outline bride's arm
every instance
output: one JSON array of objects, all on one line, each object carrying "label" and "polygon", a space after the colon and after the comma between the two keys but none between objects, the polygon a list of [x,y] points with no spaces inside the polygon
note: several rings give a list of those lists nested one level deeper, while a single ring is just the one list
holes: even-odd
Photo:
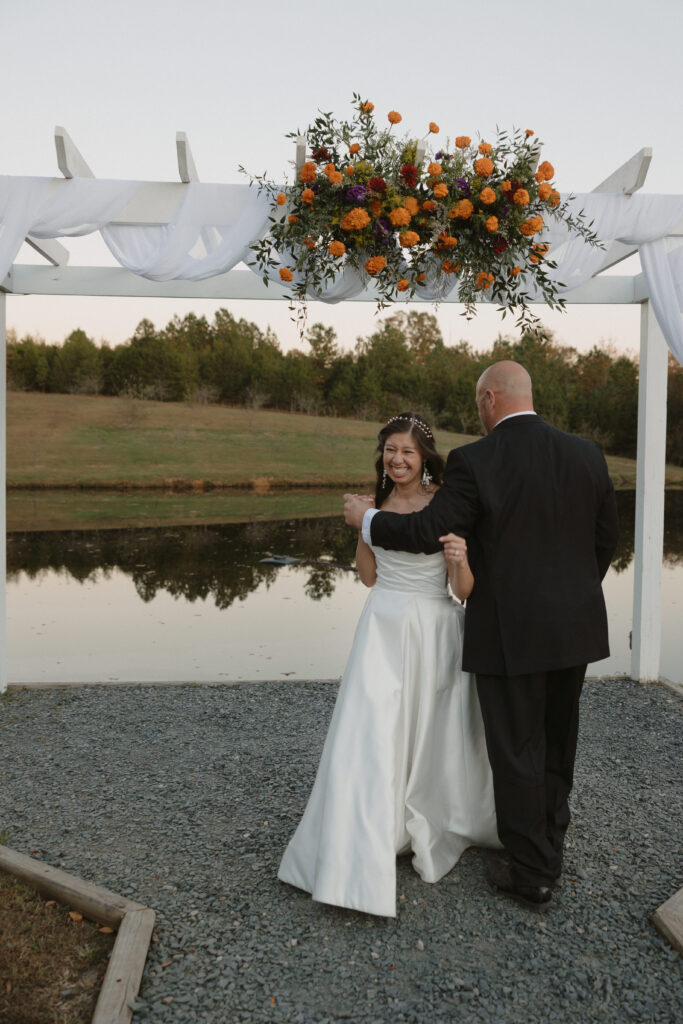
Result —
[{"label": "bride's arm", "polygon": [[372,587],[375,583],[377,578],[377,570],[375,557],[371,549],[363,539],[359,530],[356,554],[356,565],[361,582],[368,587]]},{"label": "bride's arm", "polygon": [[467,547],[465,539],[451,533],[439,538],[444,545],[444,554],[447,562],[449,581],[454,594],[463,602],[471,593],[474,583],[474,578],[470,568],[467,556]]}]

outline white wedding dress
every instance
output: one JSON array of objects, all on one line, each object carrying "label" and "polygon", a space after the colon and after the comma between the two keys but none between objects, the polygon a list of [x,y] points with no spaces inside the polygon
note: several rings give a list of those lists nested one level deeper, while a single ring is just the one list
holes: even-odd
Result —
[{"label": "white wedding dress", "polygon": [[436,882],[452,868],[468,845],[498,846],[491,775],[474,678],[460,668],[465,609],[447,594],[444,554],[421,555],[374,548],[378,575],[361,615],[328,732],[315,782],[303,817],[284,854],[277,877],[312,894],[315,900],[392,918],[396,913],[396,854],[412,850],[414,867],[425,882]]}]

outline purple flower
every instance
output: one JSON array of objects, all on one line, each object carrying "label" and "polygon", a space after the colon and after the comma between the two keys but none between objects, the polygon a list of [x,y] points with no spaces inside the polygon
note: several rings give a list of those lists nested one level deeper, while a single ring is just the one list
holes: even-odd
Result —
[{"label": "purple flower", "polygon": [[506,203],[502,203],[498,214],[499,218],[504,218],[508,213],[510,209],[510,205]]},{"label": "purple flower", "polygon": [[366,187],[362,185],[356,185],[347,190],[346,195],[346,199],[351,202],[362,203],[366,197],[367,191]]},{"label": "purple flower", "polygon": [[385,245],[389,244],[391,238],[392,226],[388,218],[383,217],[378,219],[373,226],[373,230],[379,242]]},{"label": "purple flower", "polygon": [[451,159],[451,155],[441,152],[443,151],[438,151],[435,155],[435,161],[446,161]]},{"label": "purple flower", "polygon": [[460,178],[455,179],[460,191],[464,196],[468,197],[471,195],[471,191],[470,186],[466,178]]}]

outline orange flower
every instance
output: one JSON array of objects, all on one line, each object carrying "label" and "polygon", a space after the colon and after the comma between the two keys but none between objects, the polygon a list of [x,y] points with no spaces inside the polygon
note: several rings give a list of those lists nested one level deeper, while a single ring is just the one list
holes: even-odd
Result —
[{"label": "orange flower", "polygon": [[500,185],[501,190],[506,193],[510,191],[512,187],[510,180],[504,180]]},{"label": "orange flower", "polygon": [[309,236],[304,239],[306,245],[309,250],[315,247],[315,242],[313,238]]},{"label": "orange flower", "polygon": [[285,205],[287,200],[286,197],[284,193],[279,193],[276,198],[276,203],[280,206]]},{"label": "orange flower", "polygon": [[279,270],[279,275],[282,281],[287,282],[292,281],[293,277],[292,271],[285,267],[281,267]]},{"label": "orange flower", "polygon": [[354,155],[360,151],[360,144],[358,143],[354,143],[349,146],[349,151],[351,155]]},{"label": "orange flower", "polygon": [[521,268],[520,266],[516,266],[511,268],[509,272],[511,276],[515,277],[521,272]]},{"label": "orange flower", "polygon": [[433,193],[436,198],[442,198],[448,195],[448,188],[446,184],[442,183],[437,183],[433,188]]},{"label": "orange flower", "polygon": [[389,219],[394,226],[405,226],[411,221],[411,213],[404,207],[399,207],[390,211],[388,215]]},{"label": "orange flower", "polygon": [[341,223],[342,229],[346,231],[361,230],[367,226],[370,222],[370,218],[368,214],[364,209],[359,208],[355,208],[343,216]]},{"label": "orange flower", "polygon": [[408,289],[410,283],[408,279],[403,278],[397,283],[396,287],[397,291],[402,292]]},{"label": "orange flower", "polygon": [[485,155],[474,162],[474,168],[476,173],[481,177],[489,177],[492,173],[494,169],[494,165],[490,158]]},{"label": "orange flower", "polygon": [[408,210],[412,217],[419,212],[419,205],[418,201],[415,197],[411,196],[407,196],[403,201],[404,208]]},{"label": "orange flower", "polygon": [[430,175],[434,176],[438,176],[442,174],[443,168],[441,164],[437,162],[433,161],[429,163],[427,170]]},{"label": "orange flower", "polygon": [[376,217],[380,215],[381,209],[381,205],[382,205],[380,200],[375,200],[370,203],[370,207],[372,214]]},{"label": "orange flower", "polygon": [[529,199],[530,199],[528,191],[520,188],[515,191],[513,195],[513,203],[520,206],[525,206],[529,204]]},{"label": "orange flower", "polygon": [[474,209],[473,205],[469,199],[462,199],[453,206],[447,215],[452,219],[468,219],[472,214]]},{"label": "orange flower", "polygon": [[494,190],[489,187],[485,187],[480,194],[480,200],[483,204],[488,205],[494,203],[496,199],[496,195]]},{"label": "orange flower", "polygon": [[288,218],[288,223],[293,224],[297,222],[298,222],[298,217],[294,214],[290,214]]},{"label": "orange flower", "polygon": [[399,237],[399,241],[402,247],[410,248],[419,242],[419,233],[409,230],[400,233]]},{"label": "orange flower", "polygon": [[525,220],[520,227],[520,232],[526,237],[530,237],[539,231],[540,231],[543,225],[541,218],[535,217]]},{"label": "orange flower", "polygon": [[443,272],[447,274],[457,274],[461,268],[461,264],[450,260],[447,260],[442,263],[441,267]]},{"label": "orange flower", "polygon": [[551,185],[546,182],[542,182],[544,183],[539,184],[538,191],[538,195],[540,200],[545,200],[549,199],[553,191]]},{"label": "orange flower", "polygon": [[381,256],[376,256],[368,259],[364,265],[368,274],[375,275],[380,273],[386,265],[386,258]]},{"label": "orange flower", "polygon": [[431,200],[427,200],[422,203],[422,210],[429,212],[433,211],[436,207],[436,203]]},{"label": "orange flower", "polygon": [[480,153],[486,156],[490,155],[492,151],[492,145],[486,142],[483,142],[479,145],[478,149]]},{"label": "orange flower", "polygon": [[427,279],[426,278],[426,274],[424,273],[419,273],[416,278],[417,282],[422,282]]},{"label": "orange flower", "polygon": [[324,175],[328,176],[336,171],[335,163],[328,163],[323,170]]},{"label": "orange flower", "polygon": [[435,134],[439,133],[439,125],[432,121],[432,122],[429,123],[429,130],[430,132]]},{"label": "orange flower", "polygon": [[467,136],[458,136],[455,140],[455,144],[457,148],[463,149],[468,147],[471,143],[471,139]]},{"label": "orange flower", "polygon": [[374,109],[374,105],[371,101],[367,101],[362,103],[359,109],[363,113],[371,113]]},{"label": "orange flower", "polygon": [[312,162],[307,162],[303,164],[300,173],[300,179],[305,182],[313,182],[316,176],[316,165]]},{"label": "orange flower", "polygon": [[328,179],[332,185],[336,185],[340,184],[343,180],[343,176],[339,171],[335,171],[328,174]]},{"label": "orange flower", "polygon": [[475,287],[478,289],[488,290],[492,285],[494,281],[494,277],[491,273],[481,272],[475,275]]},{"label": "orange flower", "polygon": [[532,248],[532,253],[529,258],[532,263],[538,263],[545,255],[549,248],[548,244],[535,243]]},{"label": "orange flower", "polygon": [[555,173],[553,165],[549,161],[545,161],[539,165],[536,177],[538,181],[548,181],[552,179]]},{"label": "orange flower", "polygon": [[549,200],[552,206],[555,207],[560,203],[561,199],[560,193],[557,190],[553,190],[551,194],[550,200]]},{"label": "orange flower", "polygon": [[328,251],[334,258],[340,257],[345,254],[346,248],[344,243],[340,241],[331,241],[328,247]]},{"label": "orange flower", "polygon": [[449,235],[445,230],[438,235],[437,244],[438,248],[453,248],[458,244],[458,240],[453,236]]},{"label": "orange flower", "polygon": [[525,135],[528,137],[532,136],[534,135],[534,131],[530,129],[526,129],[525,131]]},{"label": "orange flower", "polygon": [[402,115],[396,111],[390,111],[387,116],[390,123],[392,124],[396,124],[400,123],[402,119]]},{"label": "orange flower", "polygon": [[301,196],[302,203],[311,205],[312,207],[315,193],[310,189],[304,189]]},{"label": "orange flower", "polygon": [[351,165],[346,166],[346,172],[347,176],[353,176],[355,172],[355,168]]},{"label": "orange flower", "polygon": [[486,229],[491,233],[498,231],[498,218],[495,216],[490,216],[485,222]]}]

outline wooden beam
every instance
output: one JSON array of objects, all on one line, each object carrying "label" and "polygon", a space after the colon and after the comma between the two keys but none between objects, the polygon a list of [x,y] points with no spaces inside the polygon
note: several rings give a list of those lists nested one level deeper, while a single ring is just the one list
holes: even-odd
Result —
[{"label": "wooden beam", "polygon": [[66,130],[61,126],[55,126],[55,143],[59,168],[65,178],[82,177],[93,178],[94,174]]},{"label": "wooden beam", "polygon": [[645,147],[623,164],[591,191],[598,193],[621,193],[627,195],[631,195],[643,186],[652,158],[652,151],[651,147]]},{"label": "wooden beam", "polygon": [[188,138],[186,132],[176,132],[176,146],[178,163],[179,175],[182,182],[186,183],[199,181],[199,177],[190,147]]},{"label": "wooden beam", "polygon": [[63,266],[68,264],[70,256],[69,251],[59,242],[55,239],[37,239],[30,235],[28,235],[25,240],[30,246],[54,266]]},{"label": "wooden beam", "polygon": [[127,911],[119,926],[115,944],[112,951],[91,1024],[129,1024],[133,1015],[133,1006],[138,993],[155,922],[155,913],[150,908]]},{"label": "wooden beam", "polygon": [[300,172],[306,159],[307,137],[304,135],[300,135],[296,137],[295,148],[295,176],[297,180]]}]

